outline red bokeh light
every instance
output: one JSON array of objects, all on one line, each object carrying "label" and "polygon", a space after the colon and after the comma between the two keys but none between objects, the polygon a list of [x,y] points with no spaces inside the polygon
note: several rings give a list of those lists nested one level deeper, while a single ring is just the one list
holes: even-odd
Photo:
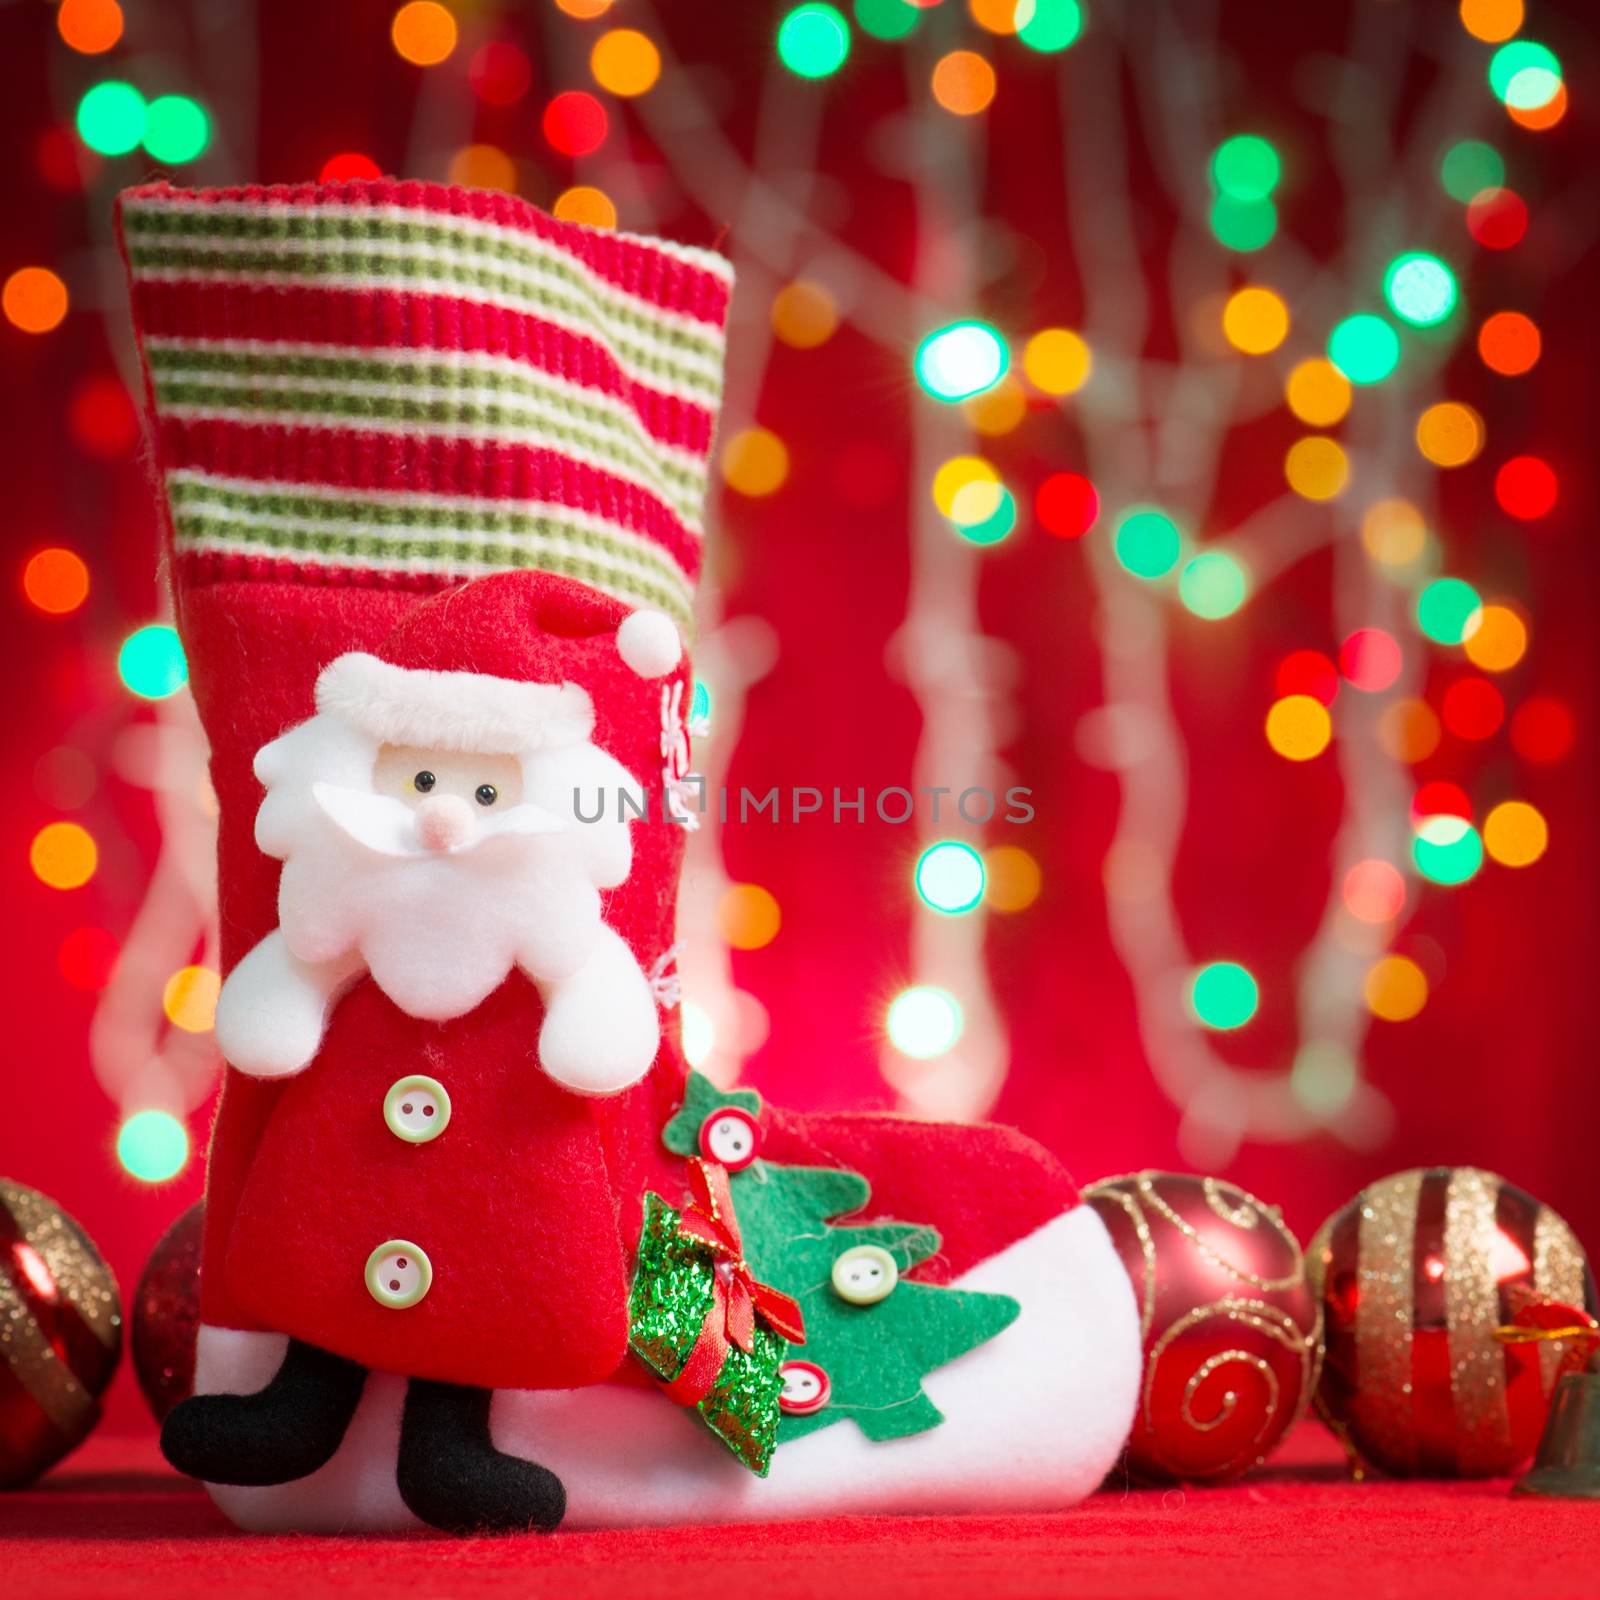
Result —
[{"label": "red bokeh light", "polygon": [[1401,648],[1392,635],[1379,628],[1364,628],[1353,631],[1346,639],[1340,648],[1340,669],[1355,688],[1372,694],[1389,688],[1398,676],[1402,665]]},{"label": "red bokeh light", "polygon": [[1484,248],[1500,250],[1514,246],[1524,237],[1528,226],[1528,211],[1525,202],[1510,189],[1495,188],[1482,191],[1469,204],[1467,211],[1467,226],[1474,241]]},{"label": "red bokeh light", "polygon": [[508,106],[518,101],[527,93],[532,81],[531,67],[527,56],[517,45],[504,41],[495,41],[484,45],[472,55],[468,70],[469,82],[475,94],[485,103],[496,106]]},{"label": "red bokeh light", "polygon": [[1571,751],[1575,736],[1573,716],[1563,703],[1551,696],[1534,696],[1518,708],[1511,721],[1510,738],[1515,751],[1529,762],[1548,763],[1560,760]]},{"label": "red bokeh light", "polygon": [[1090,480],[1079,474],[1060,471],[1045,479],[1038,489],[1036,497],[1036,511],[1040,524],[1050,533],[1063,538],[1077,538],[1089,531],[1097,519],[1100,507],[1099,496]]},{"label": "red bokeh light", "polygon": [[545,109],[541,124],[544,137],[556,151],[571,156],[581,156],[594,151],[605,139],[608,129],[607,112],[595,97],[583,91],[567,91],[555,96]]},{"label": "red bokeh light", "polygon": [[381,170],[375,160],[364,153],[348,151],[333,155],[324,164],[319,175],[320,182],[329,182],[358,179],[375,179],[381,177]]},{"label": "red bokeh light", "polygon": [[78,989],[90,992],[101,990],[109,983],[119,952],[119,946],[114,936],[103,928],[84,926],[69,932],[62,941],[57,954],[58,967],[66,981]]},{"label": "red bokeh light", "polygon": [[1279,663],[1275,676],[1275,691],[1278,698],[1294,695],[1310,696],[1326,706],[1332,704],[1339,690],[1339,674],[1332,660],[1323,653],[1310,649],[1292,652]]},{"label": "red bokeh light", "polygon": [[77,193],[84,189],[102,165],[102,159],[64,127],[51,127],[39,136],[34,147],[35,163],[41,177],[49,187],[63,193]]},{"label": "red bokeh light", "polygon": [[1470,821],[1474,812],[1470,798],[1460,786],[1446,781],[1432,781],[1419,787],[1412,799],[1411,814],[1414,824],[1430,816],[1454,816]]},{"label": "red bokeh light", "polygon": [[72,393],[68,408],[68,427],[75,441],[89,453],[108,458],[124,457],[134,449],[139,437],[138,416],[121,380],[108,376],[98,376],[83,380]]},{"label": "red bokeh light", "polygon": [[1446,727],[1459,737],[1469,740],[1484,740],[1496,732],[1503,722],[1505,710],[1503,697],[1493,684],[1480,677],[1468,677],[1455,682],[1445,693],[1441,708],[1441,716]]},{"label": "red bokeh light", "polygon": [[1500,506],[1510,515],[1522,520],[1533,520],[1547,515],[1555,506],[1559,492],[1558,478],[1552,468],[1540,458],[1525,455],[1512,458],[1503,464],[1496,476],[1495,493]]}]

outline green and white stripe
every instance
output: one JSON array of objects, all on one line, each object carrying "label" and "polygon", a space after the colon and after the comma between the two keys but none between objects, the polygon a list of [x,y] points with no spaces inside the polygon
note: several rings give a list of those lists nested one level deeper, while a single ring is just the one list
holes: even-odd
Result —
[{"label": "green and white stripe", "polygon": [[471,352],[438,353],[269,344],[252,341],[151,340],[145,347],[155,395],[164,415],[185,419],[350,429],[372,432],[520,443],[551,449],[585,465],[637,484],[663,502],[691,533],[699,534],[708,473],[704,458],[654,439],[625,402],[510,359]]},{"label": "green and white stripe", "polygon": [[178,552],[219,552],[292,560],[314,565],[365,568],[457,579],[511,569],[537,569],[572,577],[636,606],[647,605],[666,611],[687,633],[692,627],[693,586],[681,567],[655,543],[602,518],[566,506],[409,493],[353,492],[320,486],[262,483],[180,468],[166,475]]},{"label": "green and white stripe", "polygon": [[714,410],[720,398],[723,338],[704,324],[619,290],[559,248],[535,236],[444,213],[385,206],[271,207],[221,202],[198,205],[134,199],[125,205],[123,225],[130,267],[136,279],[300,285],[363,291],[390,290],[454,296],[537,316],[586,339],[599,330],[628,376],[659,391]]}]

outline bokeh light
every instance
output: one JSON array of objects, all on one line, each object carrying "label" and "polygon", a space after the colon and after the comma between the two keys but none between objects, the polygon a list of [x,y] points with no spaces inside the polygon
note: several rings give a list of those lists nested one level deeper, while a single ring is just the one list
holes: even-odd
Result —
[{"label": "bokeh light", "polygon": [[976,850],[964,842],[947,840],[930,846],[919,856],[914,873],[915,891],[927,906],[944,914],[956,915],[972,911],[983,899],[986,879],[983,859]]},{"label": "bokeh light", "polygon": [[963,455],[947,459],[937,470],[931,483],[931,493],[935,506],[947,517],[954,517],[958,497],[968,486],[978,483],[999,484],[999,476],[993,466],[981,457],[973,455]]},{"label": "bokeh light", "polygon": [[976,430],[989,437],[997,437],[1013,431],[1025,418],[1028,405],[1026,393],[1015,377],[1008,373],[996,385],[962,403],[964,411]]},{"label": "bokeh light", "polygon": [[634,97],[648,92],[658,80],[661,72],[661,56],[658,48],[648,36],[636,29],[616,27],[601,35],[591,51],[590,69],[597,83],[609,92],[620,97]]},{"label": "bokeh light", "polygon": [[934,986],[915,986],[898,993],[888,1008],[886,1022],[888,1037],[898,1052],[914,1059],[927,1060],[946,1053],[958,1042],[964,1027],[962,1008],[956,998],[945,990]]},{"label": "bokeh light", "polygon": [[1306,499],[1319,502],[1335,499],[1343,492],[1349,481],[1349,461],[1346,452],[1336,440],[1323,436],[1309,436],[1297,441],[1286,454],[1284,468],[1286,480],[1295,493]]},{"label": "bokeh light", "polygon": [[557,7],[566,14],[578,20],[592,20],[601,16],[610,8],[614,0],[555,0]]},{"label": "bokeh light", "polygon": [[1069,47],[1080,35],[1083,25],[1083,12],[1079,0],[1016,0],[1015,15],[1019,39],[1029,48],[1042,53],[1053,53]]},{"label": "bokeh light", "polygon": [[1468,821],[1472,821],[1473,809],[1470,798],[1460,786],[1446,780],[1434,780],[1420,786],[1413,796],[1410,811],[1413,829],[1419,829],[1431,817],[1448,817]]},{"label": "bokeh light", "polygon": [[1400,358],[1400,343],[1396,330],[1381,317],[1366,312],[1349,317],[1335,326],[1330,335],[1327,348],[1329,358],[1337,369],[1354,384],[1367,385],[1380,382],[1394,372]]},{"label": "bokeh light", "polygon": [[967,319],[941,328],[925,337],[915,353],[914,368],[919,384],[930,396],[948,402],[962,401],[993,386],[1009,368],[1009,352],[998,332],[987,323]]},{"label": "bokeh light", "polygon": [[125,687],[139,697],[152,700],[168,698],[188,682],[188,669],[181,642],[175,630],[168,625],[150,624],[137,629],[124,640],[118,655],[118,673]]},{"label": "bokeh light", "polygon": [[116,45],[124,32],[124,14],[116,0],[61,0],[56,17],[57,28],[64,43],[81,54],[90,55],[103,53]]},{"label": "bokeh light", "polygon": [[1379,627],[1366,627],[1352,631],[1341,644],[1339,658],[1341,672],[1356,690],[1368,693],[1379,693],[1391,687],[1398,677],[1402,666],[1402,648],[1391,634]]},{"label": "bokeh light", "polygon": [[1425,636],[1437,643],[1448,645],[1460,644],[1478,625],[1481,619],[1482,603],[1478,592],[1462,579],[1445,577],[1429,582],[1416,597],[1415,615],[1419,628]]},{"label": "bokeh light", "polygon": [[188,1160],[190,1147],[187,1131],[182,1122],[168,1112],[157,1110],[145,1110],[128,1117],[122,1124],[117,1135],[116,1148],[119,1163],[130,1175],[145,1182],[158,1183],[170,1179],[182,1171]]},{"label": "bokeh light", "polygon": [[45,267],[27,266],[13,271],[6,279],[0,293],[0,306],[7,321],[25,333],[40,334],[52,331],[63,321],[69,308],[69,295],[65,284],[55,272]]},{"label": "bokeh light", "polygon": [[173,973],[164,986],[162,1002],[164,1013],[173,1026],[185,1032],[204,1033],[213,1029],[221,984],[220,976],[214,969],[201,965],[187,965]]},{"label": "bokeh light", "polygon": [[1196,1018],[1207,1027],[1221,1032],[1243,1027],[1255,1016],[1259,1006],[1259,990],[1255,977],[1243,966],[1233,961],[1215,961],[1200,967],[1192,974],[1189,991],[1190,1006]]},{"label": "bokeh light", "polygon": [[1305,649],[1293,652],[1280,661],[1274,675],[1275,692],[1279,696],[1308,695],[1325,706],[1332,705],[1339,691],[1340,681],[1338,670],[1328,656],[1316,650]]},{"label": "bokeh light", "polygon": [[765,887],[750,882],[730,885],[718,902],[716,912],[717,927],[722,938],[731,948],[748,951],[764,948],[775,939],[781,927],[781,910],[776,897]]},{"label": "bokeh light", "polygon": [[138,147],[144,135],[147,110],[143,95],[130,84],[115,80],[108,80],[95,85],[86,92],[79,103],[76,115],[76,126],[80,137],[87,146],[101,155],[116,156],[128,154]]},{"label": "bokeh light", "polygon": [[496,40],[485,44],[475,51],[468,65],[468,82],[475,95],[486,104],[503,107],[515,104],[526,95],[532,85],[532,69],[528,57],[522,49],[510,41]]},{"label": "bokeh light", "polygon": [[1373,858],[1357,862],[1346,874],[1342,886],[1343,898],[1347,910],[1360,921],[1376,925],[1394,920],[1404,908],[1406,896],[1405,881],[1398,869],[1389,861]]},{"label": "bokeh light", "polygon": [[1290,1072],[1290,1087],[1297,1100],[1315,1114],[1330,1118],[1343,1110],[1354,1096],[1359,1080],[1358,1066],[1353,1054],[1332,1040],[1310,1040],[1297,1051]]},{"label": "bokeh light", "polygon": [[1374,1016],[1384,1021],[1399,1022],[1409,1020],[1419,1014],[1426,1004],[1429,992],[1428,981],[1421,967],[1414,961],[1404,955],[1390,954],[1382,957],[1369,968],[1363,983],[1363,993],[1366,1004]]},{"label": "bokeh light", "polygon": [[104,989],[112,977],[120,951],[117,941],[109,931],[95,926],[84,926],[72,930],[63,939],[57,951],[57,966],[66,982],[76,989],[92,993]]},{"label": "bokeh light", "polygon": [[543,135],[552,148],[565,155],[580,156],[591,153],[603,143],[608,133],[609,121],[605,108],[595,97],[583,91],[565,91],[553,97],[543,112],[541,126]]},{"label": "bokeh light", "polygon": [[1479,331],[1477,344],[1480,357],[1491,370],[1505,376],[1516,376],[1526,373],[1538,362],[1542,349],[1542,337],[1536,324],[1524,314],[1509,311],[1496,313],[1485,319]]},{"label": "bokeh light", "polygon": [[1286,383],[1286,397],[1290,410],[1302,421],[1314,427],[1330,427],[1342,420],[1349,410],[1353,395],[1352,385],[1330,360],[1318,357],[1301,361],[1292,370]]},{"label": "bokeh light", "polygon": [[1206,551],[1195,556],[1183,568],[1179,576],[1179,593],[1181,601],[1190,612],[1203,619],[1216,620],[1232,615],[1244,604],[1248,593],[1248,581],[1245,571],[1237,559],[1224,551]]},{"label": "bokeh light", "polygon": [[1545,106],[1556,94],[1562,86],[1561,62],[1548,47],[1529,39],[1519,39],[1504,44],[1491,58],[1488,68],[1490,86],[1497,97],[1510,109],[1530,110]]},{"label": "bokeh light", "polygon": [[777,36],[777,51],[783,65],[798,76],[810,79],[824,78],[838,71],[846,61],[850,50],[850,31],[846,19],[834,6],[823,3],[806,3],[793,8],[780,23]]},{"label": "bokeh light", "polygon": [[29,860],[35,876],[48,887],[60,890],[76,889],[92,879],[98,864],[98,848],[92,835],[79,824],[68,821],[57,821],[46,825],[36,833],[30,845]]},{"label": "bokeh light", "polygon": [[1439,257],[1423,252],[1412,251],[1397,257],[1386,270],[1383,286],[1385,298],[1392,311],[1403,320],[1417,327],[1432,327],[1445,320],[1455,308],[1458,297],[1457,281],[1451,269]]},{"label": "bokeh light", "polygon": [[1418,823],[1412,843],[1413,860],[1419,873],[1431,882],[1446,886],[1455,886],[1470,880],[1482,868],[1483,848],[1481,837],[1471,823],[1460,817],[1448,815],[1426,816]]},{"label": "bokeh light", "polygon": [[1218,191],[1238,201],[1257,201],[1271,196],[1281,178],[1281,162],[1276,150],[1267,140],[1256,135],[1241,134],[1224,141],[1213,154],[1211,165],[1212,179]]},{"label": "bokeh light", "polygon": [[25,596],[37,609],[51,615],[66,615],[78,609],[89,595],[90,575],[87,565],[76,552],[60,547],[52,547],[36,552],[24,565],[22,582]]},{"label": "bokeh light", "polygon": [[1510,800],[1494,806],[1485,818],[1483,830],[1484,846],[1489,856],[1500,865],[1517,868],[1531,865],[1543,856],[1549,845],[1549,825],[1536,807],[1524,801]]},{"label": "bokeh light", "polygon": [[1127,512],[1118,524],[1114,538],[1114,549],[1117,560],[1129,572],[1140,579],[1156,579],[1171,571],[1179,559],[1182,541],[1178,528],[1169,516],[1156,508],[1137,508]]},{"label": "bokeh light", "polygon": [[347,151],[337,153],[326,160],[319,172],[319,182],[332,182],[359,179],[372,180],[381,177],[381,170],[378,164],[372,157],[360,152]]},{"label": "bokeh light", "polygon": [[725,441],[721,454],[721,469],[724,480],[735,492],[752,497],[765,497],[777,491],[787,479],[789,471],[789,453],[782,439],[765,427],[753,426],[736,432]]},{"label": "bokeh light", "polygon": [[1463,27],[1476,38],[1489,43],[1497,43],[1510,38],[1521,28],[1524,18],[1524,0],[1460,0],[1459,14]]},{"label": "bokeh light", "polygon": [[839,310],[836,299],[827,286],[814,280],[798,279],[782,287],[774,297],[770,312],[771,327],[782,342],[795,348],[808,349],[821,345],[833,335],[839,325]]},{"label": "bokeh light", "polygon": [[1059,396],[1075,392],[1087,382],[1092,372],[1092,354],[1086,341],[1076,332],[1063,328],[1047,328],[1036,333],[1028,340],[1023,353],[1023,370],[1029,382],[1042,392]]},{"label": "bokeh light", "polygon": [[1377,734],[1381,748],[1395,760],[1414,765],[1425,760],[1438,749],[1442,736],[1442,727],[1436,714],[1425,700],[1407,697],[1395,701],[1385,707],[1379,719]]},{"label": "bokeh light", "polygon": [[1302,762],[1317,758],[1328,746],[1332,737],[1332,721],[1327,708],[1319,699],[1307,694],[1293,694],[1277,699],[1269,709],[1265,724],[1266,737],[1273,751],[1287,760]]},{"label": "bokeh light", "polygon": [[1440,704],[1440,714],[1445,727],[1459,738],[1475,742],[1490,738],[1503,724],[1505,711],[1504,700],[1498,689],[1488,680],[1478,677],[1467,677],[1454,682],[1446,691]]},{"label": "bokeh light", "polygon": [[1535,131],[1541,131],[1557,125],[1565,116],[1569,102],[1568,92],[1564,83],[1558,82],[1548,100],[1539,105],[1523,106],[1508,102],[1506,108],[1511,119],[1521,127]]},{"label": "bokeh light", "polygon": [[149,155],[156,160],[169,165],[186,163],[201,156],[209,146],[211,130],[209,116],[201,104],[186,96],[173,94],[159,97],[148,104],[142,143]]},{"label": "bokeh light", "polygon": [[1081,537],[1093,527],[1099,515],[1100,503],[1098,494],[1088,477],[1073,472],[1058,472],[1045,479],[1038,489],[1035,502],[1035,514],[1046,531],[1058,537],[1070,539]]},{"label": "bokeh light", "polygon": [[1487,249],[1502,250],[1514,247],[1526,235],[1529,218],[1526,203],[1510,189],[1497,187],[1484,190],[1475,195],[1468,205],[1467,222],[1469,233],[1476,243]]},{"label": "bokeh light", "polygon": [[1003,36],[1013,35],[1017,32],[1019,7],[1016,0],[968,0],[967,8],[973,20],[988,32]]},{"label": "bokeh light", "polygon": [[458,27],[454,16],[448,7],[433,0],[409,0],[395,14],[391,24],[391,38],[396,52],[409,63],[422,67],[438,65],[449,58],[458,43]]},{"label": "bokeh light", "polygon": [[907,0],[855,0],[854,13],[857,22],[864,32],[875,38],[892,41],[904,38],[914,31],[921,17],[921,8]]},{"label": "bokeh light", "polygon": [[1532,696],[1520,706],[1512,718],[1510,729],[1511,743],[1518,754],[1531,763],[1546,764],[1562,760],[1571,750],[1577,733],[1571,712],[1560,700],[1548,695]]},{"label": "bokeh light", "polygon": [[1416,444],[1423,457],[1434,465],[1443,468],[1456,468],[1470,463],[1482,451],[1485,441],[1485,430],[1481,416],[1470,406],[1460,402],[1444,401],[1429,406],[1419,416],[1415,430]]},{"label": "bokeh light", "polygon": [[1241,253],[1248,253],[1265,247],[1275,236],[1278,224],[1277,210],[1272,200],[1266,198],[1242,200],[1220,192],[1213,198],[1209,220],[1214,236],[1223,247]]},{"label": "bokeh light", "polygon": [[713,1018],[706,1010],[692,1001],[685,1000],[680,1008],[682,1046],[685,1059],[689,1065],[698,1067],[704,1064],[714,1051],[716,1040],[716,1026]]},{"label": "bokeh light", "polygon": [[1288,309],[1281,297],[1270,289],[1253,285],[1237,289],[1225,303],[1222,321],[1224,335],[1234,347],[1248,354],[1265,354],[1281,346],[1289,331]]},{"label": "bokeh light", "polygon": [[1404,499],[1390,498],[1374,502],[1363,515],[1361,531],[1364,546],[1373,560],[1387,567],[1404,567],[1415,563],[1425,551],[1427,536],[1426,523],[1416,506]]},{"label": "bokeh light", "polygon": [[1452,198],[1466,205],[1483,191],[1497,189],[1505,182],[1505,168],[1503,158],[1493,146],[1477,140],[1465,140],[1452,145],[1443,155],[1440,168],[1441,185]]},{"label": "bokeh light", "polygon": [[1026,910],[1037,900],[1042,888],[1042,872],[1035,857],[1023,847],[1012,845],[1001,845],[990,849],[984,856],[985,882],[984,896],[986,905],[995,912],[1010,914]]},{"label": "bokeh light", "polygon": [[1505,604],[1488,604],[1483,607],[1479,626],[1463,640],[1463,650],[1471,662],[1485,671],[1504,672],[1517,665],[1526,653],[1528,642],[1528,627],[1515,610]]},{"label": "bokeh light", "polygon": [[448,181],[457,185],[513,193],[517,189],[518,171],[514,159],[504,150],[492,144],[472,143],[458,150],[451,159],[447,171]]},{"label": "bokeh light", "polygon": [[1495,498],[1506,513],[1521,520],[1536,520],[1549,514],[1558,502],[1559,482],[1553,469],[1542,459],[1524,454],[1506,461],[1497,472],[1495,482]]},{"label": "bokeh light", "polygon": [[1017,521],[1017,504],[1009,489],[997,482],[979,481],[963,485],[954,495],[950,517],[956,529],[965,540],[976,545],[991,545],[1001,542],[1015,529]]},{"label": "bokeh light", "polygon": [[595,228],[610,229],[617,227],[618,215],[615,203],[605,191],[592,185],[575,185],[563,191],[557,198],[551,208],[553,215],[560,219]]},{"label": "bokeh light", "polygon": [[998,86],[994,67],[982,56],[973,51],[959,49],[948,52],[937,61],[931,74],[931,89],[935,101],[941,108],[955,115],[968,116],[984,112],[993,101]]}]

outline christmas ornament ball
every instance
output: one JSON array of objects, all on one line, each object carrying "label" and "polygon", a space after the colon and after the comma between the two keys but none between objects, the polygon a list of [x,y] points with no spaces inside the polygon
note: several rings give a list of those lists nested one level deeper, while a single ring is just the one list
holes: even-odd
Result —
[{"label": "christmas ornament ball", "polygon": [[170,1410],[193,1392],[199,1316],[199,1286],[204,1203],[199,1200],[182,1213],[156,1243],[146,1263],[135,1292],[130,1315],[130,1351],[140,1387],[157,1421],[163,1421]]},{"label": "christmas ornament ball", "polygon": [[1261,1463],[1303,1412],[1315,1390],[1320,1354],[1320,1315],[1301,1249],[1278,1212],[1232,1184],[1211,1177],[1149,1172],[1099,1181],[1084,1190],[1084,1198],[1100,1214],[1133,1281],[1140,1308],[1145,1369],[1126,1457],[1132,1475],[1146,1481],[1226,1481]]},{"label": "christmas ornament ball", "polygon": [[1534,1454],[1558,1375],[1581,1365],[1590,1346],[1583,1339],[1527,1339],[1530,1328],[1582,1327],[1596,1312],[1596,1286],[1583,1250],[1565,1222],[1549,1207],[1491,1172],[1469,1167],[1406,1170],[1370,1185],[1324,1223],[1307,1250],[1325,1314],[1326,1360],[1317,1397],[1320,1411],[1351,1448],[1368,1462],[1393,1475],[1478,1477],[1509,1474]]},{"label": "christmas ornament ball", "polygon": [[99,1400],[114,1374],[121,1351],[122,1321],[117,1285],[110,1269],[77,1222],[40,1191],[0,1178],[0,1377],[0,1489],[26,1486],[83,1441],[100,1418]]}]

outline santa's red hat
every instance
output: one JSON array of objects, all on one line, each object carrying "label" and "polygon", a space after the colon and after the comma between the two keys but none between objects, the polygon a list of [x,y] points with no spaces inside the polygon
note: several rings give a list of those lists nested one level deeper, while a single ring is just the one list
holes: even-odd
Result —
[{"label": "santa's red hat", "polygon": [[660,612],[636,610],[576,582],[540,572],[497,574],[456,586],[413,609],[374,654],[353,651],[326,666],[315,685],[318,712],[339,716],[379,742],[516,756],[589,738],[595,725],[594,695],[617,677],[657,678],[674,669],[681,656],[681,643],[673,623]]}]

